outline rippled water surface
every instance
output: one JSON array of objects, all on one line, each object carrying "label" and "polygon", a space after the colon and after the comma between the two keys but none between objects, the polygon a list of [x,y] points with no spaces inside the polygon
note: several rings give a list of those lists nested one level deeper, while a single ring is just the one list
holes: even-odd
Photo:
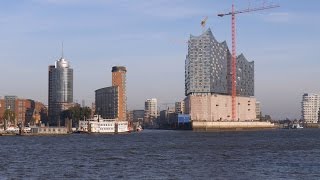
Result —
[{"label": "rippled water surface", "polygon": [[0,137],[0,179],[133,179],[320,179],[320,130],[314,129],[301,129],[297,130],[279,130],[248,132],[201,133],[189,131],[172,131],[146,130],[140,133],[134,133],[122,135],[91,135],[77,134],[65,136],[26,136]]}]

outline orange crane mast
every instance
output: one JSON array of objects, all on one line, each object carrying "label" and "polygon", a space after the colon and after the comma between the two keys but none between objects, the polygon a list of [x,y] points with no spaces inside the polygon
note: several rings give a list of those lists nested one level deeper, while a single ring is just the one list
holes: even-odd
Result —
[{"label": "orange crane mast", "polygon": [[236,117],[236,72],[236,27],[236,20],[235,15],[238,14],[251,12],[280,7],[279,5],[268,5],[266,6],[264,5],[260,7],[243,9],[244,10],[235,10],[234,4],[232,4],[232,10],[231,12],[223,13],[218,14],[219,17],[228,16],[226,15],[231,15],[232,33],[232,50],[231,69],[231,75],[232,87],[231,91],[232,99],[232,119],[234,122],[237,118]]}]

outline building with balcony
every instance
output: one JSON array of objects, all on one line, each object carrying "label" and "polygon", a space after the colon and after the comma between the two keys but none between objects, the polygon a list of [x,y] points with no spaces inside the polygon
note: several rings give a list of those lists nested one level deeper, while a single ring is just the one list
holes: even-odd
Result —
[{"label": "building with balcony", "polygon": [[302,95],[302,100],[301,104],[302,112],[302,120],[303,120],[307,123],[318,123],[318,119],[320,104],[320,96],[319,94],[311,93],[306,93]]}]

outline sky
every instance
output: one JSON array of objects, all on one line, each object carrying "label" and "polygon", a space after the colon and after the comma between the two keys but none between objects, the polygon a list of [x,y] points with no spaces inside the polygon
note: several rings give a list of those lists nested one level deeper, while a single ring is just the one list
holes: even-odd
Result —
[{"label": "sky", "polygon": [[83,99],[89,106],[94,100],[94,90],[111,85],[111,67],[117,65],[127,66],[127,88],[128,110],[143,109],[145,98],[157,98],[160,108],[167,103],[184,100],[184,75],[185,57],[187,53],[187,42],[190,35],[200,35],[202,31],[200,22],[204,17],[208,16],[206,27],[211,29],[217,41],[226,41],[231,48],[231,16],[221,18],[216,15],[222,12],[230,12],[232,2],[238,10],[262,5],[267,2],[280,4],[279,8],[237,15],[237,54],[243,53],[246,58],[255,62],[255,96],[261,103],[263,114],[268,114],[275,119],[294,118],[301,118],[301,101],[303,93],[320,93],[320,85],[319,81],[320,73],[320,55],[319,50],[320,34],[320,1],[316,0],[303,1],[297,0],[260,1],[256,0],[203,0],[199,1],[173,0],[18,0],[2,0],[0,4],[0,83],[0,96],[15,95],[21,98],[29,98],[47,104],[48,88],[48,66],[54,64],[61,56],[61,44],[64,43],[64,57],[70,62],[74,72],[74,101],[81,103]]}]

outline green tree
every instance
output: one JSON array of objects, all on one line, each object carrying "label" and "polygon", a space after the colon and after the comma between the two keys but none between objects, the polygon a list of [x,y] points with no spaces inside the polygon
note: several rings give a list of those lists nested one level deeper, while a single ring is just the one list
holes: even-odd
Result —
[{"label": "green tree", "polygon": [[75,106],[61,112],[60,116],[64,124],[64,120],[67,119],[72,119],[73,125],[73,126],[77,126],[78,125],[80,120],[85,120],[83,119],[87,118],[85,119],[90,118],[91,114],[91,110],[89,107],[85,107]]}]

